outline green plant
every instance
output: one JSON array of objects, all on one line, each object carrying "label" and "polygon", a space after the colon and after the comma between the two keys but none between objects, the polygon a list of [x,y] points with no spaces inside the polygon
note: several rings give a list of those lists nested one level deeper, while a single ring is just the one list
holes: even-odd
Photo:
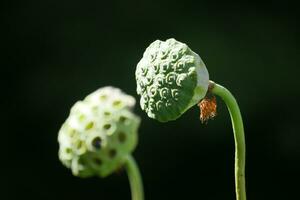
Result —
[{"label": "green plant", "polygon": [[237,200],[246,200],[245,181],[244,169],[245,167],[245,148],[244,131],[242,119],[238,105],[235,99],[229,91],[223,87],[209,80],[209,75],[205,65],[198,54],[194,52],[185,44],[173,39],[169,39],[165,41],[157,40],[151,44],[144,53],[143,58],[138,62],[136,70],[137,92],[141,97],[140,102],[141,108],[147,113],[149,117],[164,122],[177,119],[191,107],[198,103],[201,110],[201,120],[204,121],[215,116],[216,107],[214,94],[220,96],[225,102],[228,108],[231,117],[235,141],[235,170],[236,192]]},{"label": "green plant", "polygon": [[143,188],[140,173],[137,165],[134,159],[131,155],[137,144],[137,132],[140,122],[140,118],[131,111],[135,103],[134,98],[121,92],[119,89],[111,87],[104,87],[90,94],[82,101],[78,101],[72,108],[69,116],[60,129],[58,137],[59,145],[59,157],[63,164],[72,170],[73,175],[81,177],[85,177],[96,176],[105,177],[111,174],[117,170],[122,166],[126,168],[130,182],[133,200],[143,200]]}]

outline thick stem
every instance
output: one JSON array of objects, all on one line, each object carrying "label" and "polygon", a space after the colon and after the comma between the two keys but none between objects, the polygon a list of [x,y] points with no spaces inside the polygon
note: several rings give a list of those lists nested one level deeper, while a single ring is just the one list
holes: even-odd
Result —
[{"label": "thick stem", "polygon": [[227,106],[231,117],[231,120],[233,129],[235,144],[235,174],[236,194],[236,199],[239,200],[246,200],[245,176],[245,143],[244,130],[242,118],[239,108],[239,107],[233,95],[226,88],[211,81],[210,84],[210,91],[214,94],[219,96],[223,99]]},{"label": "thick stem", "polygon": [[137,163],[136,163],[134,158],[130,155],[129,155],[125,164],[125,166],[128,176],[130,184],[132,200],[144,200],[144,196],[142,180],[141,176]]}]

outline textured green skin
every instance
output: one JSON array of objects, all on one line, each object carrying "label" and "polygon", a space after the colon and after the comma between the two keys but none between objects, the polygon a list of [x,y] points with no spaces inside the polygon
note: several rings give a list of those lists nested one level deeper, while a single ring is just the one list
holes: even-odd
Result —
[{"label": "textured green skin", "polygon": [[179,42],[174,39],[169,39],[164,42],[164,41],[157,40],[151,44],[144,53],[143,57],[137,65],[136,71],[137,93],[141,95],[140,104],[141,108],[146,111],[149,117],[156,119],[163,122],[174,120],[181,116],[186,110],[200,101],[205,95],[208,88],[209,76],[206,68],[200,57],[189,48],[186,44]]},{"label": "textured green skin", "polygon": [[[120,90],[112,87],[104,87],[87,96],[84,100],[76,103],[72,108],[69,116],[60,129],[58,137],[59,145],[59,158],[66,167],[71,168],[73,175],[81,177],[87,177],[95,175],[103,177],[108,176],[116,170],[123,164],[127,157],[135,148],[137,144],[137,131],[141,119],[131,112],[135,102],[134,98],[121,92]],[[101,145],[99,142],[99,137],[101,140]]]}]

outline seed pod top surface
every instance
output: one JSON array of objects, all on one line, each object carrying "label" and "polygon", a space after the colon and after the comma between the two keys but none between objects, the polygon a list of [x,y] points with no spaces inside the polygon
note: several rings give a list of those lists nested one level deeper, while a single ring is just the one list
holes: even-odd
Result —
[{"label": "seed pod top surface", "polygon": [[142,109],[145,110],[149,117],[156,119],[163,122],[174,120],[181,116],[187,109],[196,104],[205,96],[208,88],[209,79],[209,75],[205,65],[198,54],[194,52],[185,44],[175,40],[176,39],[169,39],[165,41],[156,40],[148,47],[144,53],[142,58],[137,65],[136,71],[137,93],[141,96],[140,103]]},{"label": "seed pod top surface", "polygon": [[104,177],[112,173],[120,167],[124,162],[126,158],[134,149],[137,143],[137,130],[141,120],[131,111],[135,103],[134,98],[121,92],[119,89],[111,87],[104,87],[87,96],[83,101],[78,101],[72,108],[69,116],[60,129],[58,137],[59,145],[59,158],[66,167],[71,168],[73,174],[82,177],[86,177],[96,175]]}]

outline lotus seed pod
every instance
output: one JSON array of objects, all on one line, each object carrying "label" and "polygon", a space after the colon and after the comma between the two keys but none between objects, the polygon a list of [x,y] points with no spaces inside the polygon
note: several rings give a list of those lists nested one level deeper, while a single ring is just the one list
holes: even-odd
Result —
[{"label": "lotus seed pod", "polygon": [[62,126],[58,134],[59,148],[59,158],[66,167],[70,168],[75,176],[86,177],[96,175],[103,177],[107,176],[119,168],[125,161],[127,157],[135,148],[137,144],[137,132],[140,122],[140,118],[131,112],[135,102],[134,98],[121,92],[121,90],[111,87],[104,87],[87,96],[83,101],[78,101],[71,109],[69,116]]},{"label": "lotus seed pod", "polygon": [[165,41],[156,40],[147,48],[138,64],[135,72],[137,84],[137,93],[141,96],[140,103],[141,108],[146,111],[149,117],[156,119],[163,122],[174,120],[181,116],[187,109],[196,104],[205,96],[208,88],[209,80],[209,75],[205,65],[198,54],[194,52],[185,44],[175,40],[176,39],[169,39]]}]

